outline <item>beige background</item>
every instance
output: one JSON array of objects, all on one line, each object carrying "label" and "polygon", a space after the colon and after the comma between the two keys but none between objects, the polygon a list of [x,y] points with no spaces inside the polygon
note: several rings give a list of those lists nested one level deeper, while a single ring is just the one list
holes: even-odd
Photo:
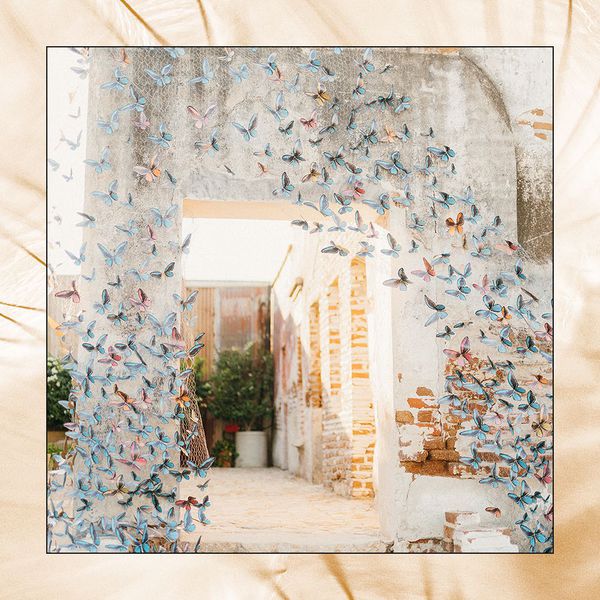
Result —
[{"label": "beige background", "polygon": [[555,130],[556,320],[556,554],[551,556],[441,556],[422,555],[356,556],[242,556],[238,555],[186,556],[46,556],[44,552],[44,422],[44,313],[0,305],[0,444],[0,598],[283,598],[597,598],[600,592],[598,550],[600,491],[598,482],[600,405],[597,390],[600,283],[598,264],[599,113],[600,17],[596,1],[488,0],[438,1],[284,0],[129,0],[143,18],[139,20],[120,0],[4,0],[0,5],[0,38],[2,42],[2,147],[0,245],[0,301],[40,308],[45,305],[44,269],[37,259],[45,254],[45,45],[185,44],[354,45],[554,45],[556,78]]}]

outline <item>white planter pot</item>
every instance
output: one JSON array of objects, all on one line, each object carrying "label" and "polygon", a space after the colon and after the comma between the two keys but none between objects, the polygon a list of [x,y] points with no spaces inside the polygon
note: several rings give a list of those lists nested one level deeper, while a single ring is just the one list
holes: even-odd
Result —
[{"label": "white planter pot", "polygon": [[235,463],[235,467],[259,467],[263,468],[268,466],[267,459],[267,433],[263,431],[238,431],[235,435],[236,452],[238,453]]}]

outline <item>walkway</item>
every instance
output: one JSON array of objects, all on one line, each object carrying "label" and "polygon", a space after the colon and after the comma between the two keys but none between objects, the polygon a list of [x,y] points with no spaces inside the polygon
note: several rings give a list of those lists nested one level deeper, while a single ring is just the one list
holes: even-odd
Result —
[{"label": "walkway", "polygon": [[[372,500],[344,498],[336,495],[320,486],[311,484],[277,468],[255,469],[231,468],[214,468],[210,470],[208,490],[212,505],[206,512],[212,524],[202,528],[202,552],[385,552],[385,545],[380,542],[377,517]],[[202,499],[203,493],[190,480],[181,484],[180,497],[192,495]]]}]

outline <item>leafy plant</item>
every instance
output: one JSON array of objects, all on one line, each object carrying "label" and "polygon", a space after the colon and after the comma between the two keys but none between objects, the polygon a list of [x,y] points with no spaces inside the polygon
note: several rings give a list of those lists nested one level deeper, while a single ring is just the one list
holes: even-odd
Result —
[{"label": "leafy plant", "polygon": [[197,355],[192,366],[195,382],[195,393],[199,406],[206,409],[208,399],[211,393],[211,388],[210,381],[205,377],[204,370],[205,359],[202,357]]},{"label": "leafy plant", "polygon": [[208,409],[215,417],[239,425],[244,431],[263,430],[265,418],[271,416],[273,412],[273,356],[253,343],[242,350],[229,350],[220,352],[215,372],[210,381],[212,395],[208,402]]},{"label": "leafy plant", "polygon": [[234,462],[238,455],[235,449],[235,442],[225,439],[220,439],[214,445],[211,454],[215,459],[215,466],[220,467],[233,466]]},{"label": "leafy plant", "polygon": [[71,378],[68,372],[64,368],[59,359],[54,357],[48,356],[47,361],[47,430],[58,430],[63,429],[64,423],[69,421],[69,411],[58,403],[64,401],[68,400],[71,387]]}]

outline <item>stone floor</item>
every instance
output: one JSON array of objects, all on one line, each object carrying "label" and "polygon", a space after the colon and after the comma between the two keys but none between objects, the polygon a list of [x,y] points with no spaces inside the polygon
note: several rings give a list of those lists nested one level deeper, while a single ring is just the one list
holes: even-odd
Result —
[{"label": "stone floor", "polygon": [[[380,540],[377,517],[372,500],[344,498],[336,495],[320,486],[311,484],[276,468],[259,469],[243,468],[214,468],[210,470],[208,490],[212,505],[206,513],[212,524],[202,528],[202,551],[210,552],[385,552],[386,547]],[[194,482],[188,481],[181,485],[180,497],[194,496],[202,498],[205,493],[197,489]]]}]

